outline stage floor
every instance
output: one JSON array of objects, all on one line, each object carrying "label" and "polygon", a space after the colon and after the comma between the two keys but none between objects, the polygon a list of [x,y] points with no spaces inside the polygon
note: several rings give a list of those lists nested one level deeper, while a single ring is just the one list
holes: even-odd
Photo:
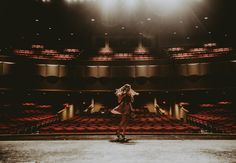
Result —
[{"label": "stage floor", "polygon": [[94,163],[113,163],[111,162],[120,163],[158,163],[156,162],[165,163],[236,163],[236,140],[132,140],[128,143],[123,144],[111,142],[108,140],[61,140],[50,141],[44,140],[46,141],[0,141],[0,162],[4,163],[7,162],[33,162],[64,162],[87,163],[89,162]]}]

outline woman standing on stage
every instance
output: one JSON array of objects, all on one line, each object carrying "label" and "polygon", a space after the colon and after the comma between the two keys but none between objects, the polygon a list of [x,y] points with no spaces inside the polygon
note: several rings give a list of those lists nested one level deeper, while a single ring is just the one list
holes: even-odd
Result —
[{"label": "woman standing on stage", "polygon": [[[134,97],[135,95],[139,95],[139,93],[135,92],[131,87],[131,85],[127,84],[125,84],[125,85],[118,89],[117,89],[115,93],[118,98],[118,101],[119,105],[113,109],[112,110],[111,112],[114,114],[118,114],[121,115],[121,119],[116,135],[117,133],[117,140],[120,141],[126,141],[125,134],[126,129],[131,113],[132,110],[133,112],[132,103],[133,101],[134,103]],[[122,130],[122,134],[121,132]]]}]

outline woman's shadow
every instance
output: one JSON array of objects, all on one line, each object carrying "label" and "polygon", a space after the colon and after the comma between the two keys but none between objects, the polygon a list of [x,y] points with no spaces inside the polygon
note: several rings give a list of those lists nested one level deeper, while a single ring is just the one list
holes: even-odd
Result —
[{"label": "woman's shadow", "polygon": [[109,139],[109,142],[121,144],[128,145],[134,145],[138,143],[134,140],[130,139],[128,139],[124,141],[115,139],[111,139],[110,141]]}]

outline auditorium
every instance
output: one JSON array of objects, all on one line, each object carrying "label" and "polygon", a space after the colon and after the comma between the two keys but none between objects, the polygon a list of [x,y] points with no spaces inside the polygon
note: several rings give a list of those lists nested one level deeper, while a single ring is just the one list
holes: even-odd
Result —
[{"label": "auditorium", "polygon": [[145,162],[182,163],[194,162],[211,163],[236,163],[236,26],[234,22],[236,13],[234,2],[229,0],[92,0],[7,0],[0,3],[0,163],[11,162],[94,162],[141,163]]}]

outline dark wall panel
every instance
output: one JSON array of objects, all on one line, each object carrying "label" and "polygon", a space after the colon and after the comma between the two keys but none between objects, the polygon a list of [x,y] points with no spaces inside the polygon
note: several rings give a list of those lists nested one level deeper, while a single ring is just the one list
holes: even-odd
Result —
[{"label": "dark wall panel", "polygon": [[85,76],[85,67],[83,66],[76,66],[74,70],[70,69],[69,71],[73,71],[70,73],[75,75],[73,76],[76,78],[81,78]]},{"label": "dark wall panel", "polygon": [[235,75],[236,73],[236,60],[230,62],[230,66],[229,69],[230,67],[230,72]]},{"label": "dark wall panel", "polygon": [[230,65],[229,62],[219,62],[217,63],[209,63],[209,74],[212,75],[217,75],[215,76],[224,75],[232,72],[228,72],[230,71],[230,67],[229,69]]}]

